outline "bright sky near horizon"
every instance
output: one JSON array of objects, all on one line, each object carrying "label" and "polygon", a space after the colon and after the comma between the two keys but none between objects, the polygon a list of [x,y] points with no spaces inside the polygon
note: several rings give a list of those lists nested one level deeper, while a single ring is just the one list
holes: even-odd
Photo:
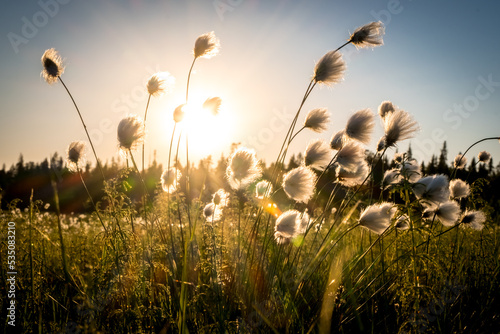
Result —
[{"label": "bright sky near horizon", "polygon": [[[400,0],[353,1],[241,0],[191,1],[119,0],[103,1],[51,0],[29,1],[6,0],[2,3],[0,13],[0,104],[0,164],[13,165],[22,152],[25,161],[39,162],[57,152],[63,155],[69,143],[75,140],[87,140],[81,123],[69,97],[60,82],[50,86],[40,77],[42,53],[48,48],[55,47],[65,60],[66,69],[63,77],[81,110],[100,158],[105,161],[118,156],[116,133],[117,123],[128,114],[144,115],[147,99],[145,83],[153,72],[167,71],[176,78],[175,88],[163,97],[151,99],[147,122],[146,161],[151,161],[155,150],[159,162],[165,165],[173,126],[172,112],[185,98],[186,80],[195,39],[205,32],[214,31],[221,43],[221,53],[210,59],[200,59],[196,62],[190,88],[190,99],[201,102],[209,96],[220,96],[224,104],[218,119],[203,119],[190,129],[190,161],[212,154],[216,161],[223,152],[227,157],[232,142],[240,142],[256,150],[258,157],[270,163],[276,158],[290,122],[310,80],[315,62],[325,53],[343,44],[356,27],[372,21],[382,21],[386,28],[383,47],[356,50],[351,44],[342,50],[347,67],[344,80],[332,88],[317,87],[310,96],[300,117],[300,123],[311,108],[326,107],[332,114],[332,126],[323,134],[303,131],[295,140],[290,151],[296,153],[304,150],[309,140],[319,137],[329,141],[332,135],[344,127],[349,116],[358,109],[371,108],[375,113],[381,101],[388,100],[412,114],[422,129],[411,142],[414,157],[428,161],[432,154],[438,155],[445,139],[448,145],[448,162],[475,141],[485,137],[500,136],[500,28],[497,23],[500,3],[493,1],[423,1]],[[496,165],[500,160],[500,145],[497,140],[480,144],[468,154],[469,160],[483,149],[491,153]],[[374,150],[383,130],[379,121],[368,149]],[[399,144],[400,151],[406,151],[410,140]],[[89,151],[87,160],[95,162]]]}]

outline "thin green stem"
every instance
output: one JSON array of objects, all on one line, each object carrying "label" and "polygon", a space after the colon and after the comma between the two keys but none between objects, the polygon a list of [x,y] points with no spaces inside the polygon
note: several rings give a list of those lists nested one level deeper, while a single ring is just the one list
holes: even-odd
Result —
[{"label": "thin green stem", "polygon": [[[151,94],[149,94],[145,111],[144,120],[144,126],[143,128],[145,133],[146,129],[146,121],[149,104],[150,102]],[[144,165],[145,145],[143,141],[142,146],[142,172],[144,175]]]}]

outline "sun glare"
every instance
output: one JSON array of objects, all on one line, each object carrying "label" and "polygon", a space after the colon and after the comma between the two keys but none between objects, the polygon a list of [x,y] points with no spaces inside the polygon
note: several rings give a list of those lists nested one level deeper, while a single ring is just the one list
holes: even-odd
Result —
[{"label": "sun glare", "polygon": [[[182,131],[183,137],[187,134],[189,139],[189,156],[196,160],[211,155],[217,160],[219,154],[230,149],[231,144],[234,140],[234,118],[227,100],[223,99],[221,106],[216,116],[209,108],[203,107],[203,103],[207,98],[192,96],[189,103],[183,107],[184,117],[182,121],[178,123],[175,138],[178,138],[179,131]],[[169,129],[173,128],[174,121],[171,112],[164,113],[162,124],[166,124]],[[171,131],[166,131],[164,140],[170,140]],[[184,145],[184,139],[180,142]]]}]

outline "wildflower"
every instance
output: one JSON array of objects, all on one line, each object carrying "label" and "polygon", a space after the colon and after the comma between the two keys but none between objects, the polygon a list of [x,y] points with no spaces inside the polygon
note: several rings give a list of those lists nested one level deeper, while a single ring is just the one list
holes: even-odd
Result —
[{"label": "wildflower", "polygon": [[340,52],[336,51],[330,51],[325,54],[318,62],[315,67],[314,71],[313,80],[317,83],[321,83],[327,85],[331,85],[337,83],[342,80],[345,69],[345,64],[343,60]]},{"label": "wildflower", "polygon": [[469,212],[468,210],[463,213],[459,223],[463,225],[462,226],[471,228],[475,230],[480,231],[483,229],[486,218],[485,214],[481,211],[474,210],[470,211]]},{"label": "wildflower", "polygon": [[450,181],[449,187],[450,193],[452,198],[456,198],[458,199],[467,197],[470,193],[470,186],[464,181],[459,179],[455,179]]},{"label": "wildflower", "polygon": [[213,97],[206,99],[204,103],[203,104],[203,108],[208,110],[215,116],[217,116],[220,110],[220,108],[222,101],[220,97]]},{"label": "wildflower", "polygon": [[390,113],[394,112],[396,109],[392,102],[388,101],[383,101],[378,108],[378,112],[379,116],[383,119]]},{"label": "wildflower", "polygon": [[345,140],[344,139],[344,130],[342,130],[333,135],[330,143],[330,145],[331,149],[336,150],[340,150],[343,146]]},{"label": "wildflower", "polygon": [[354,44],[357,48],[370,47],[374,47],[378,46],[383,45],[383,36],[385,32],[385,29],[382,22],[378,21],[379,22],[372,22],[365,25],[356,29],[348,41]]},{"label": "wildflower", "polygon": [[147,86],[147,90],[149,94],[155,97],[161,96],[163,94],[168,90],[175,80],[173,76],[172,76],[167,72],[159,72],[152,75],[148,81]]},{"label": "wildflower", "polygon": [[195,58],[203,57],[204,58],[210,58],[214,56],[219,52],[220,46],[220,42],[216,37],[213,31],[199,36],[196,40],[194,50],[193,50]]},{"label": "wildflower", "polygon": [[403,214],[396,220],[395,227],[399,230],[403,231],[404,230],[408,230],[410,226],[409,223],[409,219],[408,215],[404,214]]},{"label": "wildflower", "polygon": [[68,168],[71,172],[75,172],[82,168],[85,164],[85,142],[81,141],[74,141],[68,146],[67,153],[67,162]]},{"label": "wildflower", "polygon": [[375,123],[374,124],[373,114],[369,109],[365,109],[357,112],[352,115],[349,119],[346,126],[345,130],[345,134],[348,138],[357,140],[362,143],[367,144],[370,142],[371,136]]},{"label": "wildflower", "polygon": [[48,84],[52,84],[57,82],[59,76],[61,76],[64,72],[64,67],[62,63],[62,59],[58,53],[54,48],[52,48],[45,51],[41,59],[43,67],[41,74],[44,79]]},{"label": "wildflower", "polygon": [[244,148],[239,148],[233,153],[228,162],[228,166],[226,170],[226,174],[228,181],[230,185],[233,189],[238,189],[244,187],[252,182],[261,176],[262,172],[257,159],[254,151]]},{"label": "wildflower", "polygon": [[258,199],[262,199],[266,197],[269,197],[272,191],[272,184],[264,179],[256,184],[256,196]]},{"label": "wildflower", "polygon": [[447,202],[449,198],[450,194],[449,186],[448,177],[444,175],[434,175],[421,178],[413,185],[413,190],[417,198],[422,199],[424,205],[436,206],[437,204]]},{"label": "wildflower", "polygon": [[337,165],[336,173],[337,175],[337,181],[341,184],[346,187],[351,187],[355,186],[360,185],[366,180],[369,174],[369,168],[367,163],[364,159],[360,164],[357,165],[356,169],[352,170],[348,170],[341,166],[342,165]]},{"label": "wildflower", "polygon": [[464,169],[466,165],[467,161],[467,158],[461,154],[459,154],[455,157],[454,162],[454,167],[458,169]]},{"label": "wildflower", "polygon": [[161,182],[162,188],[165,192],[169,193],[173,193],[177,188],[181,175],[180,171],[176,168],[174,167],[170,167],[170,169],[165,169],[162,174],[161,177]]},{"label": "wildflower", "polygon": [[299,225],[297,222],[300,216],[300,212],[296,210],[288,210],[280,215],[276,220],[274,236],[278,244],[282,244],[290,242],[297,234]]},{"label": "wildflower", "polygon": [[185,115],[185,111],[184,110],[185,104],[182,104],[175,108],[173,115],[173,118],[175,123],[178,123],[182,121]]},{"label": "wildflower", "polygon": [[368,229],[377,234],[381,234],[390,226],[390,222],[396,210],[392,203],[383,202],[381,203],[372,205],[366,208],[362,213],[359,220],[360,225]]},{"label": "wildflower", "polygon": [[216,205],[222,208],[227,206],[229,202],[229,195],[225,190],[221,188],[214,193],[212,198],[212,202]]},{"label": "wildflower", "polygon": [[405,153],[395,153],[393,158],[394,162],[399,163],[397,164],[401,164],[404,160]]},{"label": "wildflower", "polygon": [[421,175],[421,171],[420,166],[417,162],[416,160],[412,159],[407,161],[403,163],[400,169],[401,175],[410,182],[414,183],[420,179]]},{"label": "wildflower", "polygon": [[321,139],[317,139],[311,141],[308,145],[305,151],[304,156],[305,165],[317,169],[322,169],[326,167],[329,163],[331,159],[329,146]]},{"label": "wildflower", "polygon": [[207,222],[211,222],[210,223],[218,221],[222,218],[222,209],[217,205],[212,202],[206,205],[203,210],[203,214]]},{"label": "wildflower", "polygon": [[480,162],[487,163],[489,162],[491,158],[491,154],[490,153],[486,151],[483,151],[478,154],[479,163]]},{"label": "wildflower", "polygon": [[133,149],[137,146],[143,141],[145,136],[143,120],[139,116],[131,115],[121,120],[118,126],[117,135],[119,143],[119,147],[124,151]]},{"label": "wildflower", "polygon": [[388,148],[394,146],[398,142],[413,137],[414,133],[419,129],[417,122],[413,120],[410,114],[402,110],[398,110],[393,112],[386,115],[384,123],[385,129],[383,148]]},{"label": "wildflower", "polygon": [[399,169],[390,169],[392,170],[387,170],[384,174],[382,183],[386,186],[399,183],[401,179],[401,174]]},{"label": "wildflower", "polygon": [[386,149],[386,143],[385,136],[382,136],[379,140],[377,144],[377,152],[379,152],[383,150],[385,147]]},{"label": "wildflower", "polygon": [[330,114],[328,113],[326,108],[318,108],[311,110],[307,115],[304,124],[304,128],[308,128],[315,132],[319,133],[326,130],[330,121]]},{"label": "wildflower", "polygon": [[453,201],[447,201],[435,209],[427,209],[424,213],[424,217],[431,218],[435,218],[439,220],[444,226],[449,227],[454,226],[458,219],[460,215],[460,207],[457,202]]},{"label": "wildflower", "polygon": [[300,166],[288,172],[284,177],[283,184],[283,188],[288,197],[298,202],[306,203],[312,196],[314,192],[314,188],[316,179],[316,174],[309,168],[304,166]]},{"label": "wildflower", "polygon": [[364,149],[356,142],[351,141],[346,144],[339,150],[337,155],[336,162],[341,165],[344,169],[349,170],[355,170],[364,160]]}]

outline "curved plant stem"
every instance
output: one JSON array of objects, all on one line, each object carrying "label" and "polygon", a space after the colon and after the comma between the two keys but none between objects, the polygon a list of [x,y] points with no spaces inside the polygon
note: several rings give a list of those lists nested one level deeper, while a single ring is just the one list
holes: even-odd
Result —
[{"label": "curved plant stem", "polygon": [[[144,133],[146,129],[146,121],[149,104],[150,102],[151,94],[149,94],[145,111],[144,120]],[[141,170],[144,176],[144,163],[145,145],[143,141],[142,146],[142,170]]]},{"label": "curved plant stem", "polygon": [[105,180],[105,178],[103,170],[97,155],[93,144],[89,134],[87,128],[80,111],[72,95],[69,90],[60,76],[58,76],[58,78],[62,84],[69,95],[76,109],[81,121],[88,139],[92,149],[94,155],[96,160],[96,162],[102,176],[103,180]]}]

